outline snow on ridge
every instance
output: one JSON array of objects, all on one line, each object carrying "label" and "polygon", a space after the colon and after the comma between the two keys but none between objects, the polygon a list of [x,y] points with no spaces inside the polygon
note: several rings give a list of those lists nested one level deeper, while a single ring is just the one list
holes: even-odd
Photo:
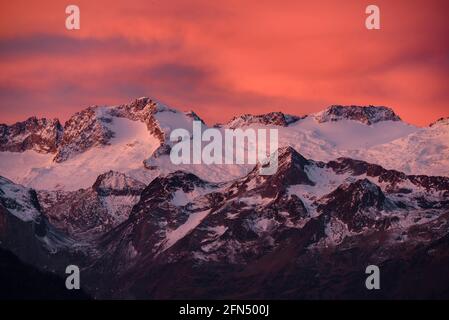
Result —
[{"label": "snow on ridge", "polygon": [[[110,170],[122,172],[145,183],[150,182],[155,176],[179,170],[190,171],[209,181],[219,182],[240,177],[252,170],[252,166],[242,165],[189,165],[173,166],[167,157],[170,150],[169,134],[176,128],[183,128],[191,132],[193,120],[202,120],[193,112],[179,112],[152,98],[142,97],[127,104],[112,106],[96,106],[90,107],[95,114],[95,119],[101,128],[101,135],[106,134],[105,143],[98,143],[58,164],[52,163],[52,154],[41,154],[28,150],[21,153],[11,152],[0,152],[0,174],[9,178],[16,182],[35,188],[73,190],[90,187],[99,175]],[[361,121],[345,118],[335,121],[320,122],[315,118],[326,111],[306,117],[298,117],[275,112],[266,114],[286,122],[288,126],[278,126],[280,147],[290,145],[307,158],[322,161],[334,160],[339,157],[346,157],[363,160],[411,174],[449,175],[447,162],[449,151],[449,144],[445,142],[444,119],[431,127],[421,129],[401,121],[397,121],[396,116],[389,113],[392,109],[374,107],[374,115],[369,112],[362,112],[362,121],[366,117],[372,123],[367,125]],[[256,128],[270,126],[271,117],[261,121],[251,121],[244,126]],[[348,107],[357,110],[371,110],[370,107]],[[327,109],[339,110],[342,106],[334,106]],[[156,153],[161,149],[161,157],[157,160]],[[143,161],[156,165],[145,167]],[[234,119],[243,119],[243,115]],[[151,133],[148,127],[154,127]],[[150,118],[153,122],[144,121]],[[293,121],[298,118],[302,121]],[[420,150],[418,145],[425,149]],[[75,132],[75,137],[80,135]]]},{"label": "snow on ridge", "polygon": [[66,131],[65,141],[57,156],[60,161],[54,162],[52,154],[38,154],[34,151],[16,152],[0,152],[0,174],[9,178],[16,182],[39,189],[52,190],[73,190],[90,187],[99,175],[110,170],[121,172],[148,184],[159,173],[145,169],[143,161],[150,158],[156,149],[164,142],[172,130],[179,128],[191,129],[193,120],[191,115],[172,109],[152,99],[144,97],[128,104],[115,106],[93,106],[75,114],[70,123],[65,125],[73,129],[70,134]]},{"label": "snow on ridge", "polygon": [[16,184],[9,180],[5,178],[0,176],[0,205],[7,209],[9,212],[21,220],[26,222],[35,220],[40,214],[40,213],[36,206],[37,200],[31,189]]},{"label": "snow on ridge", "polygon": [[449,117],[442,117],[437,120],[429,125],[429,127],[433,127],[448,126],[449,129]]},{"label": "snow on ridge", "polygon": [[[61,190],[72,191],[92,186],[99,175],[110,170],[121,172],[145,183],[151,181],[155,174],[144,169],[142,161],[150,156],[159,145],[158,139],[148,134],[146,125],[139,121],[134,121],[124,118],[118,118],[114,117],[112,122],[107,125],[116,133],[108,145],[102,145],[91,148],[84,152],[77,154],[63,162],[57,163],[51,161],[52,155],[33,156],[34,161],[27,161],[30,153],[0,153],[0,159],[2,163],[0,167],[0,174],[12,179],[16,182],[38,189],[49,190]],[[21,166],[16,165],[21,162]]]},{"label": "snow on ridge", "polygon": [[173,193],[173,198],[170,202],[172,205],[177,206],[184,206],[193,201],[197,198],[201,196],[210,192],[211,192],[212,188],[195,187],[191,192],[184,192],[182,189],[176,190],[174,194]]},{"label": "snow on ridge", "polygon": [[202,211],[196,212],[190,214],[186,222],[177,228],[173,230],[167,232],[165,241],[163,244],[162,250],[161,252],[165,251],[171,247],[177,242],[183,238],[189,233],[193,230],[205,219],[211,210]]},{"label": "snow on ridge", "polygon": [[419,129],[412,133],[403,137],[399,137],[391,142],[377,145],[365,151],[362,158],[367,161],[376,163],[386,168],[398,170],[408,174],[442,176],[449,176],[449,126],[445,126],[433,125],[435,126]]}]

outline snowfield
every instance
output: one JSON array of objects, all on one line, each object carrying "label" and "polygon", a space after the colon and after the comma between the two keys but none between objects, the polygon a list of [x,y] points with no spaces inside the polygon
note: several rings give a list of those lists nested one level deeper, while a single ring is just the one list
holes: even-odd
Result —
[{"label": "snowfield", "polygon": [[[96,107],[95,116],[105,128],[113,133],[113,137],[105,144],[95,145],[82,152],[72,154],[66,161],[54,162],[55,153],[39,153],[33,150],[26,150],[22,152],[0,152],[0,175],[25,186],[43,190],[60,190],[71,191],[91,187],[98,175],[111,170],[123,173],[146,184],[160,174],[165,175],[178,170],[190,171],[206,181],[217,182],[227,181],[244,176],[252,169],[253,165],[173,165],[166,153],[153,158],[153,152],[160,146],[162,141],[168,146],[174,144],[169,141],[170,132],[178,127],[192,131],[192,122],[196,116],[194,113],[184,113],[157,103],[153,115],[156,124],[165,137],[156,136],[143,121],[116,116],[108,111],[117,107]],[[227,125],[217,126],[223,131],[230,126],[237,126],[242,129],[275,128],[279,130],[279,147],[291,146],[305,157],[320,161],[330,161],[343,156],[378,164],[388,169],[395,169],[408,174],[420,174],[449,176],[449,122],[441,120],[429,127],[419,128],[394,118],[382,121],[381,117],[390,109],[379,111],[370,124],[340,116],[329,116],[327,110],[303,117],[297,117],[281,114],[285,120],[286,126],[260,123],[263,116],[255,116],[247,115],[234,119]],[[144,161],[151,163],[152,169],[145,168]],[[146,112],[144,108],[137,112]],[[141,98],[135,102],[145,101]]]},{"label": "snowfield", "polygon": [[53,162],[54,154],[42,154],[29,150],[22,153],[6,152],[0,153],[0,175],[7,177],[18,183],[37,189],[52,190],[61,190],[72,191],[91,186],[99,175],[110,170],[124,173],[139,180],[150,182],[153,177],[152,172],[144,170],[142,162],[159,146],[159,141],[149,133],[144,123],[123,118],[113,117],[109,128],[116,134],[110,141],[110,145],[94,147],[63,162],[59,163]]}]

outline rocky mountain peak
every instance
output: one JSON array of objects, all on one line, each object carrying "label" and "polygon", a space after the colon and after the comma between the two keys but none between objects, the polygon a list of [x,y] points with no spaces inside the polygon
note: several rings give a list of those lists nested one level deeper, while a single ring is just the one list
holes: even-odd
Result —
[{"label": "rocky mountain peak", "polygon": [[294,116],[294,115],[285,114],[281,112],[269,112],[271,113],[262,114],[258,115],[246,114],[236,117],[235,117],[223,126],[232,129],[240,128],[246,126],[253,124],[272,125],[287,127],[289,125],[303,118],[303,117]]},{"label": "rocky mountain peak", "polygon": [[348,158],[339,158],[338,160],[327,162],[326,167],[331,168],[335,173],[340,174],[349,173],[354,176],[358,176],[366,174],[366,176],[378,178],[379,182],[387,184],[390,191],[396,190],[398,185],[407,181],[408,182],[420,188],[427,190],[434,190],[447,193],[449,192],[449,178],[444,176],[411,175],[407,175],[404,173],[396,170],[386,169],[379,165],[366,162],[365,161]]},{"label": "rocky mountain peak", "polygon": [[441,118],[440,118],[436,121],[430,124],[429,127],[436,127],[445,126],[449,127],[449,117],[443,117]]},{"label": "rocky mountain peak", "polygon": [[396,115],[392,109],[387,107],[381,106],[357,106],[353,105],[349,106],[337,105],[332,105],[325,110],[316,114],[315,113],[315,118],[319,123],[343,120],[352,120],[360,122],[369,125],[383,121],[401,121],[400,117]]},{"label": "rocky mountain peak", "polygon": [[173,192],[177,190],[182,190],[186,193],[191,191],[197,187],[205,187],[209,183],[201,179],[192,173],[187,172],[183,171],[176,171],[165,176],[160,176],[156,178],[147,186],[142,194],[142,198],[148,195],[161,194],[161,192],[165,195],[171,194]]},{"label": "rocky mountain peak", "polygon": [[365,178],[352,182],[348,182],[343,184],[326,196],[319,200],[318,211],[336,217],[347,224],[350,230],[360,231],[367,226],[374,226],[377,222],[381,211],[393,208],[394,206],[386,197],[381,188],[369,180]]},{"label": "rocky mountain peak", "polygon": [[145,187],[145,184],[122,173],[111,170],[98,176],[98,177],[92,187],[96,192],[102,196],[115,195],[139,195]]},{"label": "rocky mountain peak", "polygon": [[177,112],[177,111],[168,107],[156,100],[152,98],[148,97],[142,97],[137,99],[136,99],[129,103],[110,107],[110,114],[114,116],[119,117],[127,118],[131,120],[139,120],[143,122],[147,122],[151,116],[157,113],[162,112]]},{"label": "rocky mountain peak", "polygon": [[265,197],[271,197],[283,192],[291,185],[305,184],[306,185],[314,185],[314,182],[310,180],[306,172],[305,167],[308,165],[312,165],[312,162],[306,159],[293,148],[289,146],[287,147],[278,148],[278,167],[276,171],[273,175],[261,175],[260,170],[261,166],[268,166],[270,163],[258,163],[250,173],[245,177],[235,182],[231,187],[232,193],[237,194],[247,190],[252,185],[256,186],[253,190]]},{"label": "rocky mountain peak", "polygon": [[276,173],[271,176],[268,176],[268,183],[274,186],[282,186],[280,185],[289,186],[299,184],[314,185],[314,183],[309,177],[306,172],[305,167],[313,163],[305,158],[300,154],[292,147],[288,146],[289,147],[280,148],[278,151],[278,168]]},{"label": "rocky mountain peak", "polygon": [[191,110],[191,111],[186,112],[185,115],[190,118],[194,121],[201,121],[204,125],[205,123],[198,115],[198,114]]},{"label": "rocky mountain peak", "polygon": [[310,164],[310,161],[308,160],[299,153],[292,147],[290,146],[286,146],[288,147],[282,147],[278,149],[278,157],[279,167],[292,166],[296,166],[302,168],[300,169],[304,169],[304,166]]},{"label": "rocky mountain peak", "polygon": [[108,124],[112,122],[112,117],[106,113],[104,107],[93,106],[76,113],[66,122],[64,126],[63,137],[59,145],[57,153],[54,159],[55,162],[62,162],[74,155],[85,151],[94,146],[107,145],[114,134],[108,127]]},{"label": "rocky mountain peak", "polygon": [[56,152],[57,146],[62,136],[62,131],[63,129],[58,119],[49,119],[43,118],[31,117],[26,120],[12,125],[0,124],[0,151],[22,152],[28,150],[33,150],[42,153],[52,153]]},{"label": "rocky mountain peak", "polygon": [[131,120],[138,120],[143,121],[148,118],[151,114],[153,109],[155,108],[157,103],[151,99],[146,97],[136,99],[129,103],[125,104],[118,105],[110,108],[110,115],[118,117],[127,118]]},{"label": "rocky mountain peak", "polygon": [[114,132],[109,128],[114,118],[125,118],[134,121],[139,121],[145,123],[150,134],[155,136],[163,144],[165,140],[165,135],[163,130],[154,115],[160,112],[171,112],[176,113],[177,111],[169,108],[153,99],[148,97],[142,97],[131,102],[131,103],[108,107],[104,106],[93,106],[76,113],[65,123],[63,139],[59,145],[57,154],[54,160],[56,162],[62,162],[79,153],[82,153],[95,146],[108,145],[114,136]]}]

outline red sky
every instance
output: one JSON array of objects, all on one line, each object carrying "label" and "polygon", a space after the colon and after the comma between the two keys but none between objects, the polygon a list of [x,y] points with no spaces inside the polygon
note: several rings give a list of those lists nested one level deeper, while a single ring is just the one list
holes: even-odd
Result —
[{"label": "red sky", "polygon": [[[222,122],[240,113],[261,113],[278,110],[294,114],[305,114],[321,110],[331,104],[370,104],[391,106],[405,121],[424,126],[440,117],[449,115],[449,42],[448,1],[380,0],[316,0],[312,1],[216,0],[189,1],[185,0],[100,1],[0,0],[0,123],[11,123],[33,115],[59,118],[64,121],[74,112],[90,105],[124,103],[141,96],[151,96],[181,110],[193,109],[209,123]],[[81,30],[71,31],[65,29],[65,6],[77,3],[81,12]],[[365,25],[365,7],[370,4],[379,5],[381,12],[381,30],[366,30]]]}]

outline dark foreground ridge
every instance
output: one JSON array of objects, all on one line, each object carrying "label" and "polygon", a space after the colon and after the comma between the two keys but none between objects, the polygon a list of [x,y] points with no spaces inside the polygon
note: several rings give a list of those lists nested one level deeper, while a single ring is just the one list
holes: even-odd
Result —
[{"label": "dark foreground ridge", "polygon": [[30,299],[35,300],[39,299],[64,300],[86,300],[90,298],[83,290],[70,290],[66,289],[64,279],[48,272],[43,272],[32,266],[24,263],[17,258],[14,254],[4,249],[0,249],[0,300],[26,300]]}]

